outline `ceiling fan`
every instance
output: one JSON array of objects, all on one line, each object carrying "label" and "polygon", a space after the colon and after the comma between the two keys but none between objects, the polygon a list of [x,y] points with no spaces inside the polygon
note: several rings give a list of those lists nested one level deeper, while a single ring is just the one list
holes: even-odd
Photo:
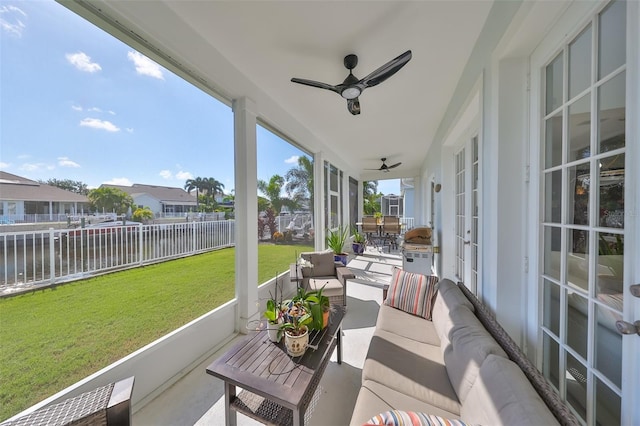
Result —
[{"label": "ceiling fan", "polygon": [[349,70],[349,74],[342,83],[335,85],[304,79],[296,78],[292,78],[291,82],[329,90],[337,93],[347,100],[347,107],[351,114],[356,115],[360,114],[360,108],[359,97],[366,88],[375,86],[390,77],[402,68],[412,57],[412,52],[409,50],[388,62],[360,80],[354,76],[352,70],[357,66],[358,58],[355,54],[350,54],[344,57],[344,65]]},{"label": "ceiling fan", "polygon": [[391,168],[392,169],[395,168],[401,165],[403,163],[399,162],[389,166],[386,163],[386,158],[381,158],[382,164],[380,168],[376,169],[365,169],[368,170],[376,170],[385,172],[389,172]]}]

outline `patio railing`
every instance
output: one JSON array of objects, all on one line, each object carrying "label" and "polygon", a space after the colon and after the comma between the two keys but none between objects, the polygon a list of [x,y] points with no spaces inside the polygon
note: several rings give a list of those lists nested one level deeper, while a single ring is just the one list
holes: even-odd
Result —
[{"label": "patio railing", "polygon": [[148,225],[136,224],[118,226],[109,224],[72,229],[0,233],[0,295],[11,294],[47,285],[84,278],[103,272],[129,268],[231,246],[235,244],[235,221],[205,221],[185,223]]}]

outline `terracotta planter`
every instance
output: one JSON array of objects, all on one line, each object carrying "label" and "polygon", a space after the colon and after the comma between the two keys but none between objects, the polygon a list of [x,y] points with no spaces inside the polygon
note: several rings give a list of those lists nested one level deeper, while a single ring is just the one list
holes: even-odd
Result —
[{"label": "terracotta planter", "polygon": [[327,327],[329,324],[329,322],[330,310],[328,310],[323,312],[323,329]]},{"label": "terracotta planter", "polygon": [[302,356],[305,352],[308,345],[309,338],[308,329],[305,327],[304,333],[300,335],[291,335],[288,330],[285,330],[285,346],[289,355],[293,357],[297,357]]}]

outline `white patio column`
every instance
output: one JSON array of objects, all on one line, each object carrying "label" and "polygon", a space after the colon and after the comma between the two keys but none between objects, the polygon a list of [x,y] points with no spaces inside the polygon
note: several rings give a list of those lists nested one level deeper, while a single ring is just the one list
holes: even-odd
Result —
[{"label": "white patio column", "polygon": [[413,192],[414,196],[413,211],[411,212],[405,212],[405,216],[408,213],[412,215],[414,220],[414,227],[420,224],[427,223],[423,220],[426,215],[424,213],[426,194],[427,187],[423,183],[423,177],[419,175],[413,178],[413,184],[414,188]]},{"label": "white patio column", "polygon": [[324,164],[324,156],[322,152],[317,152],[314,156],[314,195],[315,205],[313,206],[314,218],[314,226],[315,236],[314,240],[315,250],[320,250],[324,247],[325,235],[325,229],[326,227],[324,214],[325,202]]},{"label": "white patio column", "polygon": [[250,98],[240,98],[233,101],[234,124],[235,182],[235,291],[239,309],[239,318],[237,326],[240,332],[245,332],[247,322],[252,319],[257,319],[258,309],[257,270],[258,266],[257,203],[257,158],[256,135],[256,119],[255,104]]}]

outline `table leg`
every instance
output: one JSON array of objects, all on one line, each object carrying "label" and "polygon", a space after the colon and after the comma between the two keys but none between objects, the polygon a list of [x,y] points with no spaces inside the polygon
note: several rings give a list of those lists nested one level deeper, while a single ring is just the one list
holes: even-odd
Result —
[{"label": "table leg", "polygon": [[304,411],[299,409],[295,409],[294,411],[293,409],[293,425],[296,426],[303,426],[304,424]]},{"label": "table leg", "polygon": [[233,399],[236,395],[236,387],[230,383],[225,382],[225,420],[227,426],[237,426],[237,415],[236,411],[231,409],[230,405]]},{"label": "table leg", "polygon": [[342,339],[342,331],[341,327],[340,327],[337,332],[337,360],[338,364],[342,364],[342,345],[341,347]]}]

